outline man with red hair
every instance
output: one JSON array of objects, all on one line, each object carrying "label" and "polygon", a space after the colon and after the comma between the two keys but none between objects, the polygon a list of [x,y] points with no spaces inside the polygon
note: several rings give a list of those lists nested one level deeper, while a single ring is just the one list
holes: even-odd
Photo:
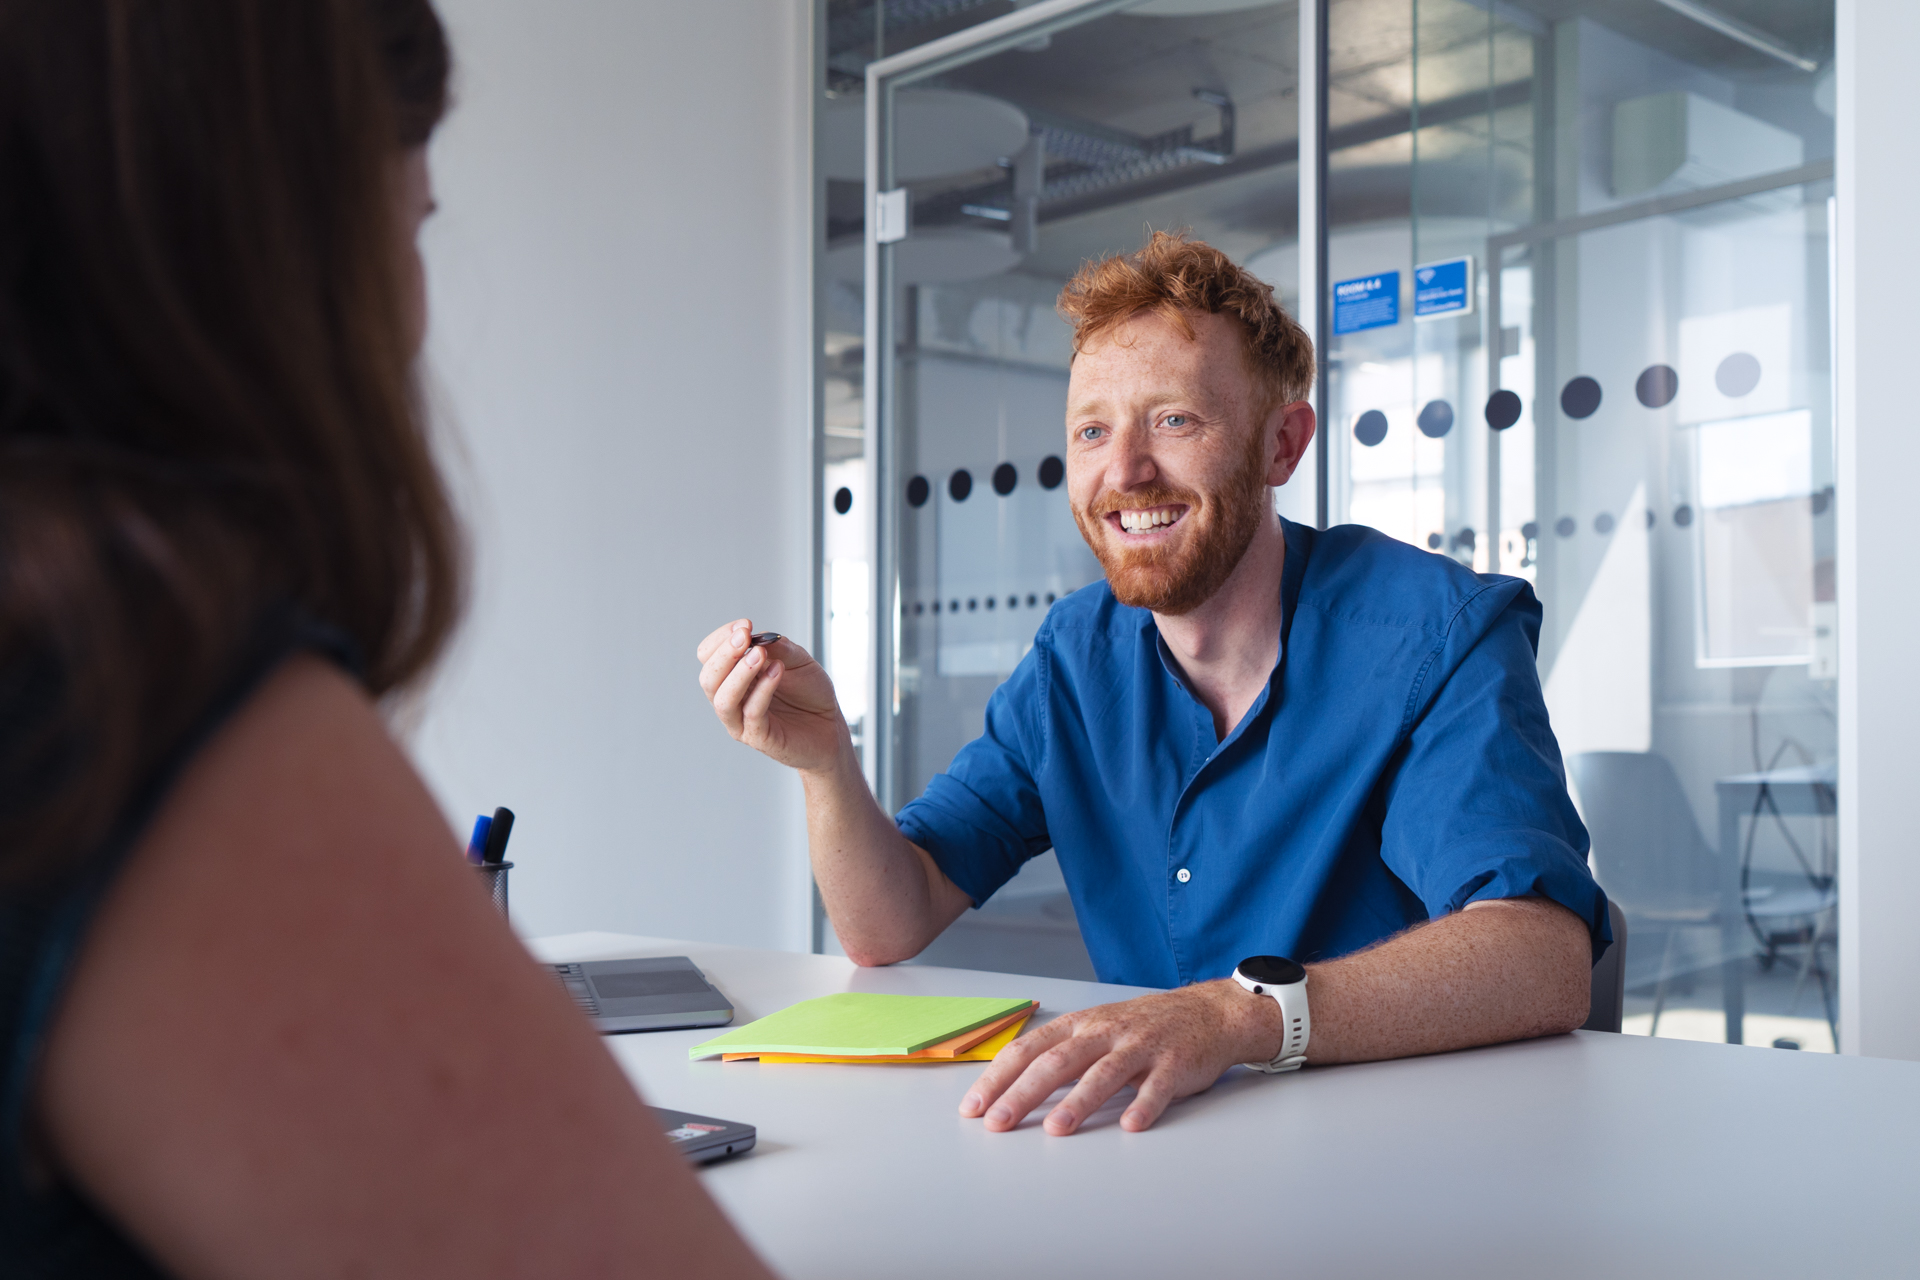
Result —
[{"label": "man with red hair", "polygon": [[1139,252],[1088,264],[1064,289],[1059,309],[1077,330],[1066,413],[1068,490],[1075,518],[1107,577],[1053,605],[1024,660],[988,704],[985,732],[894,819],[873,803],[827,676],[797,645],[751,646],[747,619],[717,629],[699,647],[702,685],[730,733],[803,774],[814,872],[842,945],[862,965],[908,959],[1045,849],[1055,848],[1101,979],[1166,990],[1054,1019],[1003,1049],[960,1106],[994,1130],[1010,1129],[1061,1085],[1079,1082],[1046,1116],[1047,1131],[1068,1134],[1123,1087],[1137,1088],[1120,1124],[1143,1130],[1175,1099],[1205,1089],[1235,1062],[1266,1070],[1422,1054],[1571,1030],[1588,1016],[1590,967],[1609,941],[1605,900],[1586,868],[1587,835],[1571,805],[1534,663],[1540,610],[1526,582],[1473,571],[1356,525],[1318,531],[1279,518],[1270,491],[1291,478],[1313,435],[1311,342],[1264,285],[1209,245],[1159,232]]}]

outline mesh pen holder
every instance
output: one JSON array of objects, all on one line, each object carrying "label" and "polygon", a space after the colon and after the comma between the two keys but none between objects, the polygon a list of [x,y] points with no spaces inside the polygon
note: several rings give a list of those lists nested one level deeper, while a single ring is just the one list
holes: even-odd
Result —
[{"label": "mesh pen holder", "polygon": [[514,865],[510,860],[494,864],[478,864],[473,868],[480,876],[489,893],[494,905],[505,918],[509,914],[508,873]]}]

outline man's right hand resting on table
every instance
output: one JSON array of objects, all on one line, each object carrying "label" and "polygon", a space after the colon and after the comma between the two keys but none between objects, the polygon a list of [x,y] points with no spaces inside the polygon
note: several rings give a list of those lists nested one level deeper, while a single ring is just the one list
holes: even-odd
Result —
[{"label": "man's right hand resting on table", "polygon": [[[1483,574],[1356,526],[1317,531],[1278,518],[1271,491],[1289,480],[1313,436],[1311,346],[1264,286],[1208,246],[1158,233],[1140,253],[1090,264],[1063,291],[1060,308],[1077,330],[1067,406],[1067,499],[1107,581],[1064,596],[1041,623],[1028,653],[987,704],[985,731],[894,818],[873,800],[825,670],[791,640],[754,647],[747,618],[720,627],[700,642],[701,684],[729,733],[802,774],[814,874],[842,947],[864,966],[907,960],[1049,846],[1056,850],[1099,977],[1165,991],[1053,1019],[1004,1049],[965,1096],[961,1112],[1008,1130],[1063,1085],[1079,1082],[1046,1116],[1048,1132],[1069,1133],[1123,1087],[1137,1090],[1120,1123],[1137,1131],[1239,1062],[1269,1070],[1420,1054],[1571,1030],[1587,1018],[1591,963],[1608,942],[1605,900],[1585,867],[1587,836],[1570,803],[1533,660],[1540,610],[1525,582]],[[1258,956],[1303,964],[1306,978],[1279,991],[1246,976],[1295,968],[1240,964]]]}]

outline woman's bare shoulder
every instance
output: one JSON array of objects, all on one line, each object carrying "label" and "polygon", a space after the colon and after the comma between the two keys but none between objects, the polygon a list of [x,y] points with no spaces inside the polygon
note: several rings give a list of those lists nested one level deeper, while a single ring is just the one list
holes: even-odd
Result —
[{"label": "woman's bare shoulder", "polygon": [[50,1036],[35,1109],[58,1164],[164,1263],[183,1276],[356,1270],[412,1275],[623,1274],[639,1261],[692,1276],[764,1274],[666,1144],[629,1084],[558,986],[531,961],[478,886],[436,804],[362,691],[336,668],[304,656],[285,663],[188,766],[97,913]]}]

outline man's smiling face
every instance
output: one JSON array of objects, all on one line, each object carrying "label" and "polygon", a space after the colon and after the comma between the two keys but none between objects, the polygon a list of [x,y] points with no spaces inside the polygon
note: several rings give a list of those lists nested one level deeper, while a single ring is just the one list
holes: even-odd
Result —
[{"label": "man's smiling face", "polygon": [[1263,519],[1272,519],[1273,411],[1248,369],[1238,322],[1221,315],[1189,313],[1192,339],[1159,313],[1142,312],[1096,335],[1075,356],[1069,384],[1067,478],[1074,516],[1120,602],[1171,616],[1192,612],[1213,595],[1237,566]]}]

